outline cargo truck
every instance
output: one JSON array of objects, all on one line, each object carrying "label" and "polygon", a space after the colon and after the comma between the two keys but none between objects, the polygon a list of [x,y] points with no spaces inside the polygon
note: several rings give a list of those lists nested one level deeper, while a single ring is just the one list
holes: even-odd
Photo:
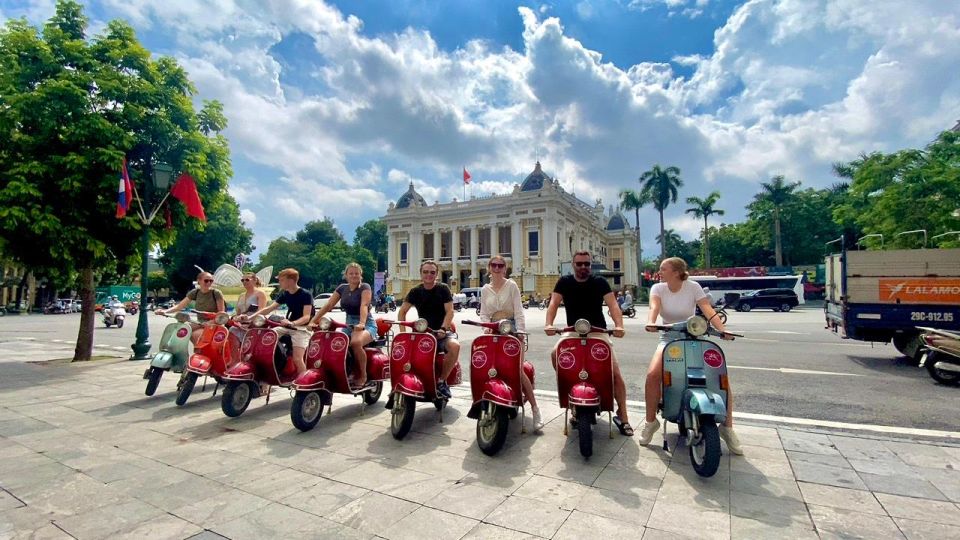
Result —
[{"label": "cargo truck", "polygon": [[95,310],[100,311],[104,303],[111,297],[116,295],[119,301],[123,303],[129,310],[132,301],[140,302],[141,290],[139,286],[129,285],[111,285],[113,286],[97,287],[95,294]]}]

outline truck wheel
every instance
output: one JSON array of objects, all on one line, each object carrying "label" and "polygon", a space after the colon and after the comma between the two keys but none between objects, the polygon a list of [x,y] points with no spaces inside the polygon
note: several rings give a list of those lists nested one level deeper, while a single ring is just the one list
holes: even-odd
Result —
[{"label": "truck wheel", "polygon": [[593,416],[596,414],[592,409],[584,407],[577,407],[577,426],[578,432],[580,453],[585,458],[590,458],[593,452],[592,425]]},{"label": "truck wheel", "polygon": [[305,432],[314,428],[321,418],[324,406],[319,393],[315,392],[297,392],[291,404],[291,419],[294,426],[300,431]]},{"label": "truck wheel", "polygon": [[483,412],[477,422],[476,432],[478,445],[482,452],[487,455],[492,456],[499,452],[505,444],[509,424],[508,411],[505,407],[499,407],[493,403],[487,402]]},{"label": "truck wheel", "polygon": [[703,415],[700,421],[700,436],[698,444],[689,444],[689,453],[692,465],[696,473],[703,477],[712,477],[719,468],[721,453],[719,431],[712,415]]},{"label": "truck wheel", "polygon": [[927,357],[925,360],[924,364],[930,376],[937,382],[944,385],[955,386],[960,384],[960,374],[937,369],[935,365],[939,360],[939,354],[933,351],[926,352]]},{"label": "truck wheel", "polygon": [[784,303],[780,305],[779,310],[782,312],[788,312],[792,309],[791,308],[790,304],[786,303]]},{"label": "truck wheel", "polygon": [[148,382],[145,391],[145,395],[150,396],[154,395],[156,391],[164,371],[163,369],[153,367],[155,368],[151,368],[148,377]]},{"label": "truck wheel", "polygon": [[739,311],[746,312],[750,312],[752,308],[752,306],[748,303],[741,303],[738,308]]},{"label": "truck wheel", "polygon": [[187,401],[194,388],[196,382],[198,378],[198,374],[193,372],[187,372],[182,382],[175,401],[177,406],[183,406]]}]

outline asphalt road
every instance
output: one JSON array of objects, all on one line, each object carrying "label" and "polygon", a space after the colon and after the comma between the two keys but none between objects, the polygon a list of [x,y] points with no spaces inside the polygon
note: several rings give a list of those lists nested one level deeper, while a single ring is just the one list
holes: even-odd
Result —
[{"label": "asphalt road", "polygon": [[[721,343],[728,360],[737,411],[761,414],[843,422],[953,431],[960,431],[960,389],[937,385],[922,370],[910,365],[891,345],[875,345],[842,339],[824,329],[822,310],[816,306],[802,306],[788,313],[777,313],[766,310],[731,314],[727,327],[746,336],[735,341]],[[648,310],[641,306],[636,318],[625,320],[626,336],[613,342],[628,388],[628,399],[642,402],[644,377],[649,359],[656,346],[657,336],[643,331]],[[61,347],[76,340],[79,314],[8,316],[0,318],[0,342],[29,337],[38,343],[59,340]],[[549,360],[549,352],[555,339],[542,334],[545,310],[527,309],[527,328],[531,335],[527,358],[537,367],[537,388],[555,392],[556,386]],[[127,354],[135,338],[136,317],[131,318],[123,329],[104,328],[98,314],[95,335],[96,354]],[[154,344],[170,319],[149,314],[150,334]],[[480,329],[459,324],[460,340],[467,348]],[[477,318],[473,310],[458,312],[455,321]],[[465,352],[461,357],[461,366],[468,367]],[[557,325],[566,319],[561,308]],[[335,317],[342,319],[343,313],[335,311]]]}]

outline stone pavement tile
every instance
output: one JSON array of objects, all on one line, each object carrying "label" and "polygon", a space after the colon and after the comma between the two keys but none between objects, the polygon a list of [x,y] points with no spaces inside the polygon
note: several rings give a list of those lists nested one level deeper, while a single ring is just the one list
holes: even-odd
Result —
[{"label": "stone pavement tile", "polygon": [[[587,486],[592,485],[604,469],[604,467],[588,463],[584,463],[582,459],[578,460],[561,457],[558,456],[549,461],[536,472],[539,475],[582,484]],[[667,465],[662,465],[665,471]]]},{"label": "stone pavement tile", "polygon": [[535,475],[514,492],[514,496],[518,496],[536,500],[552,505],[565,510],[573,510],[584,495],[590,488],[578,483],[565,481],[538,475]]},{"label": "stone pavement tile", "polygon": [[747,444],[740,444],[745,453],[743,456],[731,456],[731,459],[738,457],[752,458],[766,460],[781,461],[787,459],[786,452],[782,447],[772,447],[758,446]]},{"label": "stone pavement tile", "polygon": [[886,515],[885,511],[870,491],[849,489],[810,483],[800,482],[799,486],[802,493],[804,502],[809,505],[815,505],[842,509],[862,513],[881,515]]},{"label": "stone pavement tile", "polygon": [[846,458],[840,455],[830,455],[814,454],[802,452],[787,451],[786,454],[791,463],[802,463],[848,469],[853,468]]},{"label": "stone pavement tile", "polygon": [[326,516],[355,500],[367,494],[369,490],[322,478],[318,478],[317,483],[290,495],[281,500],[283,504],[320,516]]},{"label": "stone pavement tile", "polygon": [[940,540],[954,538],[952,539],[960,538],[960,526],[919,520],[900,518],[894,518],[895,522],[908,540]]},{"label": "stone pavement tile", "polygon": [[71,535],[80,540],[106,538],[123,529],[155,518],[165,514],[162,510],[138,500],[130,500],[121,504],[109,505],[90,510],[78,515],[56,520],[56,525]]},{"label": "stone pavement tile", "polygon": [[19,444],[12,440],[0,437],[0,461],[4,462],[9,461],[13,458],[18,458],[22,456],[33,454],[34,450]]},{"label": "stone pavement tile", "polygon": [[0,512],[21,507],[27,504],[5,490],[0,489]]},{"label": "stone pavement tile", "polygon": [[608,467],[601,473],[593,484],[593,487],[611,490],[629,494],[633,494],[643,498],[654,499],[661,485],[664,474],[650,475],[637,471],[632,471]]},{"label": "stone pavement tile", "polygon": [[392,540],[435,540],[458,539],[465,535],[478,525],[479,521],[458,515],[445,512],[433,508],[421,507],[394,524],[380,536]]},{"label": "stone pavement tile", "polygon": [[485,523],[480,523],[460,540],[533,540],[541,537]]},{"label": "stone pavement tile", "polygon": [[784,450],[825,455],[835,455],[839,456],[840,452],[836,449],[833,443],[827,435],[804,432],[793,431],[781,429],[779,430]]},{"label": "stone pavement tile", "polygon": [[790,540],[803,539],[815,539],[819,538],[809,517],[805,513],[802,518],[790,516],[772,516],[764,518],[744,517],[735,515],[731,516],[731,525],[730,538],[759,539],[785,538]]},{"label": "stone pavement tile", "polygon": [[788,460],[785,456],[781,459],[766,459],[755,457],[746,451],[743,456],[733,456],[730,460],[730,466],[731,474],[746,473],[760,475],[777,478],[790,479],[794,477],[793,470]]},{"label": "stone pavement tile", "polygon": [[203,531],[200,527],[169,514],[165,514],[131,526],[110,535],[111,540],[140,540],[144,539],[157,540],[178,540],[195,535]]},{"label": "stone pavement tile", "polygon": [[950,500],[956,503],[960,503],[960,471],[939,469],[931,469],[920,467],[912,467],[913,470],[933,485]]},{"label": "stone pavement tile", "polygon": [[328,516],[328,519],[362,532],[380,535],[385,534],[389,527],[417,509],[420,505],[378,493],[370,492],[365,495],[347,504]]},{"label": "stone pavement tile", "polygon": [[213,532],[208,530],[205,530],[201,532],[186,539],[187,540],[231,540],[226,537]]},{"label": "stone pavement tile", "polygon": [[366,461],[333,477],[333,480],[368,489],[384,492],[398,488],[415,484],[434,477],[427,474],[388,465],[372,461]]},{"label": "stone pavement tile", "polygon": [[897,455],[903,461],[909,465],[920,467],[929,468],[960,470],[960,457],[947,452],[943,448],[927,444],[902,442],[898,441],[884,441],[883,444]]},{"label": "stone pavement tile", "polygon": [[483,467],[474,472],[469,473],[460,480],[460,483],[468,485],[476,485],[495,490],[506,496],[511,494],[530,478],[533,476],[535,471],[529,470],[501,469],[495,468]]},{"label": "stone pavement tile", "polygon": [[730,504],[731,514],[735,516],[765,520],[773,520],[782,518],[799,519],[808,517],[805,504],[792,498],[782,498],[748,494],[732,491],[730,495]]},{"label": "stone pavement tile", "polygon": [[592,514],[574,511],[553,537],[554,540],[578,540],[596,536],[611,540],[635,540],[638,536],[643,527],[625,527],[622,522]]},{"label": "stone pavement tile", "polygon": [[79,468],[77,469],[94,479],[104,483],[109,483],[114,482],[132,477],[141,476],[147,472],[157,470],[161,466],[150,460],[142,458],[107,462],[100,465],[87,468]]},{"label": "stone pavement tile", "polygon": [[668,540],[691,539],[699,538],[694,532],[693,535],[685,535],[673,532],[665,531],[647,527],[642,532],[642,540]]},{"label": "stone pavement tile", "polygon": [[54,525],[50,517],[45,515],[41,512],[26,506],[0,512],[0,538],[7,540],[49,540],[72,539],[72,537]]},{"label": "stone pavement tile", "polygon": [[[614,468],[638,471],[651,476],[662,476],[668,467],[671,459],[669,455],[661,450],[653,451],[646,447],[641,447],[635,444],[627,444],[623,445],[619,451],[615,454],[607,465]],[[571,465],[576,465],[573,459]]]},{"label": "stone pavement tile", "polygon": [[[463,456],[456,458],[443,454],[429,453],[421,455],[399,456],[394,453],[382,456],[374,461],[377,461],[389,465],[408,469],[453,481],[461,480],[469,471],[469,467],[464,465],[465,460]],[[410,447],[415,450],[415,447]]]},{"label": "stone pavement tile", "polygon": [[818,532],[822,538],[866,538],[903,539],[904,537],[896,525],[890,517],[873,514],[868,514],[817,505],[808,505],[810,513]]},{"label": "stone pavement tile", "polygon": [[846,469],[812,464],[804,462],[794,461],[793,466],[796,479],[800,481],[857,489],[866,489],[866,485],[853,469]]},{"label": "stone pavement tile", "polygon": [[48,459],[46,463],[38,464],[22,469],[0,473],[0,477],[3,481],[3,487],[19,498],[22,494],[28,494],[37,489],[53,483],[69,481],[79,473],[75,470]]},{"label": "stone pavement tile", "polygon": [[78,473],[66,480],[53,483],[43,483],[32,486],[20,498],[32,508],[43,512],[53,518],[63,518],[80,514],[92,509],[107,505],[127,502],[133,499],[114,486],[104,484]]},{"label": "stone pavement tile", "polygon": [[279,539],[285,540],[327,538],[369,538],[370,536],[350,528],[332,522],[323,518],[277,503],[273,503],[225,523],[212,527],[214,532],[232,540],[256,540]]},{"label": "stone pavement tile", "polygon": [[172,514],[205,528],[212,528],[269,505],[272,501],[235,489],[223,489],[216,494],[196,499],[191,503],[171,511]]},{"label": "stone pavement tile", "polygon": [[611,519],[623,523],[623,527],[628,523],[641,527],[645,525],[653,508],[655,501],[632,494],[595,488],[588,490],[576,506],[575,510]]},{"label": "stone pavement tile", "polygon": [[211,480],[193,475],[171,484],[150,485],[149,481],[144,484],[132,484],[125,482],[117,488],[124,490],[126,495],[131,496],[169,512],[196,502],[204,500],[229,489],[227,486]]},{"label": "stone pavement tile", "polygon": [[571,511],[562,509],[553,504],[521,497],[512,496],[507,499],[485,518],[484,522],[531,534],[548,538],[552,537],[571,513]]},{"label": "stone pavement tile", "polygon": [[830,435],[829,438],[839,452],[848,459],[893,461],[899,461],[896,455],[879,440],[861,438],[839,435]]},{"label": "stone pavement tile", "polygon": [[773,449],[783,449],[783,445],[777,429],[757,426],[749,426],[741,424],[736,424],[736,431],[743,445],[750,446],[763,447]]},{"label": "stone pavement tile", "polygon": [[730,491],[770,497],[789,498],[797,500],[802,500],[801,494],[796,481],[792,479],[788,479],[770,478],[759,475],[741,473],[731,474],[730,483]]},{"label": "stone pavement tile", "polygon": [[861,477],[871,491],[913,497],[946,501],[947,499],[934,485],[922,478],[915,476],[885,475],[877,475],[866,473],[859,473]]},{"label": "stone pavement tile", "polygon": [[913,476],[917,474],[912,467],[895,458],[897,461],[879,460],[868,460],[852,459],[848,460],[853,469],[859,473],[865,473],[890,476],[894,475],[901,476]]},{"label": "stone pavement tile", "polygon": [[5,479],[11,474],[24,470],[42,466],[60,465],[56,461],[29,448],[28,453],[15,456],[10,459],[6,459],[0,460],[0,477]]},{"label": "stone pavement tile", "polygon": [[667,474],[656,498],[656,502],[662,502],[677,506],[687,506],[706,511],[707,510],[723,512],[728,512],[730,508],[730,491],[728,483],[721,483],[711,484],[709,479],[690,478],[685,476]]},{"label": "stone pavement tile", "polygon": [[497,490],[490,489],[474,484],[467,484],[457,483],[440,492],[423,504],[428,507],[434,508],[473,519],[482,520],[508,497]]},{"label": "stone pavement tile", "polygon": [[317,484],[323,479],[314,475],[291,469],[282,469],[278,473],[261,476],[257,479],[242,486],[234,486],[239,489],[272,501],[278,502],[292,494],[299,493]]},{"label": "stone pavement tile", "polygon": [[952,503],[926,499],[921,499],[882,493],[875,493],[877,498],[890,516],[960,526],[960,508]]},{"label": "stone pavement tile", "polygon": [[350,469],[358,465],[366,460],[317,449],[312,449],[308,452],[305,452],[299,459],[289,466],[295,469],[329,479]]},{"label": "stone pavement tile", "polygon": [[405,500],[420,504],[424,503],[435,496],[439,493],[455,485],[455,481],[437,477],[431,476],[414,482],[408,483],[388,489],[380,489],[379,491],[385,494]]},{"label": "stone pavement tile", "polygon": [[680,505],[664,502],[658,499],[648,520],[647,527],[659,530],[681,534],[688,534],[695,532],[696,537],[704,539],[710,538],[725,539],[730,538],[730,513],[704,509],[699,507],[687,505]]},{"label": "stone pavement tile", "polygon": [[52,424],[31,418],[24,417],[14,420],[0,421],[0,436],[7,437],[22,443],[19,439],[26,439],[25,435],[35,434],[56,429]]}]

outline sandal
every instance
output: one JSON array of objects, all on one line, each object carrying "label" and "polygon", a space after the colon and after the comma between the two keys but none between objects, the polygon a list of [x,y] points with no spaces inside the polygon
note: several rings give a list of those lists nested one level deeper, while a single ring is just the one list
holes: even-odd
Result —
[{"label": "sandal", "polygon": [[631,425],[627,422],[622,422],[619,416],[614,416],[613,421],[616,426],[622,435],[630,437],[634,436],[634,431]]}]

